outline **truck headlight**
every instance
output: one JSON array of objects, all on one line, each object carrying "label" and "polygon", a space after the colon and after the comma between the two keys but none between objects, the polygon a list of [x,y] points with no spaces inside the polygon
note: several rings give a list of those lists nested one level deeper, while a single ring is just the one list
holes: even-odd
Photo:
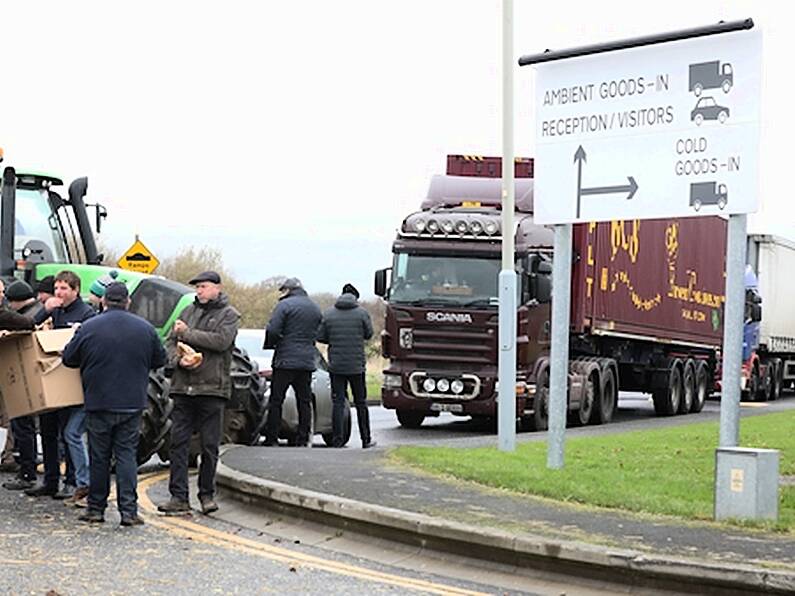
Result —
[{"label": "truck headlight", "polygon": [[436,388],[436,382],[431,378],[426,378],[423,382],[423,389],[428,393],[434,392]]},{"label": "truck headlight", "polygon": [[401,328],[399,332],[399,343],[401,348],[406,349],[412,349],[413,345],[413,330],[410,328]]},{"label": "truck headlight", "polygon": [[395,374],[385,373],[383,379],[383,385],[385,389],[399,389],[401,386],[401,377],[399,374]]},{"label": "truck headlight", "polygon": [[464,389],[464,384],[462,380],[458,379],[455,379],[451,382],[450,387],[451,391],[455,394],[461,394]]},{"label": "truck headlight", "polygon": [[446,379],[442,378],[437,381],[436,386],[436,387],[439,392],[446,392],[449,390],[450,386],[450,382]]}]

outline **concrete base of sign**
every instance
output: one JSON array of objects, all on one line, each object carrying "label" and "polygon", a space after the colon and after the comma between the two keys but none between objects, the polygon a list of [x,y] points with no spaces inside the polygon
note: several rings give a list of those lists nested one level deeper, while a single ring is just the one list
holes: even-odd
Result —
[{"label": "concrete base of sign", "polygon": [[730,447],[732,448],[717,448],[716,454],[715,497],[714,516],[716,520],[731,518],[735,519],[778,520],[779,455],[779,450]]}]

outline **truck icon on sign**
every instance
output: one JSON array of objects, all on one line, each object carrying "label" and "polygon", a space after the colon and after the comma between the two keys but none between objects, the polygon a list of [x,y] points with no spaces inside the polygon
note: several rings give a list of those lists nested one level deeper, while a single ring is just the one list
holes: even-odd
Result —
[{"label": "truck icon on sign", "polygon": [[695,211],[699,211],[703,205],[717,205],[719,209],[723,210],[728,201],[727,196],[727,188],[725,184],[721,184],[714,182],[691,183],[690,188],[690,204]]},{"label": "truck icon on sign", "polygon": [[712,89],[721,88],[724,93],[728,93],[731,89],[733,85],[733,70],[730,63],[724,63],[717,60],[707,62],[692,64],[689,67],[689,91],[693,91],[698,98],[705,89]]}]

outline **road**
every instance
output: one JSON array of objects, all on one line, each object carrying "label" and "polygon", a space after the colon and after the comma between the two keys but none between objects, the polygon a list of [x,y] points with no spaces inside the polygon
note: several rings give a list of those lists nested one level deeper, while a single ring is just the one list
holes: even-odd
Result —
[{"label": "road", "polygon": [[[379,446],[386,447],[409,444],[419,445],[482,446],[496,444],[496,428],[467,417],[458,417],[448,413],[441,413],[438,418],[426,418],[420,429],[408,429],[400,426],[393,411],[373,405],[370,409],[372,433]],[[622,393],[613,421],[606,425],[566,429],[567,436],[587,436],[665,427],[711,421],[718,421],[720,416],[720,400],[708,400],[701,413],[669,417],[656,417],[650,397],[635,393]],[[774,402],[755,403],[741,403],[741,416],[781,411],[795,408],[795,394],[786,392],[782,398]],[[547,432],[522,432],[517,435],[518,441],[545,441]],[[352,436],[348,446],[359,447],[354,408],[354,417]],[[318,439],[315,444],[320,447],[323,443]]]}]

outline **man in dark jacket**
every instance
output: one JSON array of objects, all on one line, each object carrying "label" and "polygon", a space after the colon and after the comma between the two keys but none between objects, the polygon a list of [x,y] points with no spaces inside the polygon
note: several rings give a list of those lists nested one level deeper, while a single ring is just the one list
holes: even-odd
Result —
[{"label": "man in dark jacket", "polygon": [[[79,486],[78,497],[87,496],[89,476],[87,448],[82,438],[85,427],[85,412],[83,406],[74,406],[44,413],[39,416],[40,430],[43,448],[45,474],[43,484],[25,491],[28,496],[50,496],[61,499],[74,499],[76,490]],[[68,328],[78,326],[95,315],[95,311],[80,298],[81,281],[74,272],[66,270],[58,273],[54,279],[54,295],[47,300],[44,306],[44,310],[35,317],[35,321],[38,325],[51,317],[54,329]],[[60,461],[58,439],[59,432],[62,434],[68,449],[67,475],[63,487],[59,491],[60,471]]]},{"label": "man in dark jacket", "polygon": [[[3,487],[10,490],[27,490],[34,486],[36,478],[35,462],[36,448],[35,420],[33,416],[24,416],[15,418],[10,421],[11,433],[14,439],[13,454],[19,466],[17,478],[3,483]],[[17,280],[10,284],[6,292],[9,308],[27,319],[28,329],[32,328],[34,316],[44,307],[36,299],[33,289],[25,281]]]},{"label": "man in dark jacket", "polygon": [[128,289],[124,283],[114,282],[107,287],[102,300],[104,311],[101,315],[85,322],[64,349],[63,362],[67,367],[80,368],[85,401],[86,422],[90,451],[90,489],[88,495],[88,510],[78,519],[88,522],[103,522],[110,487],[111,459],[115,458],[117,490],[117,503],[123,526],[134,526],[144,524],[137,511],[137,453],[141,415],[146,406],[149,371],[165,365],[166,355],[154,327],[144,319],[127,311],[130,303]]},{"label": "man in dark jacket", "polygon": [[282,406],[288,387],[293,386],[296,399],[299,418],[296,445],[303,446],[310,444],[312,439],[309,435],[311,419],[311,385],[312,373],[316,367],[316,354],[315,339],[322,316],[319,308],[308,296],[298,278],[287,278],[279,288],[281,295],[266,328],[264,348],[275,348],[272,364],[272,375],[266,427],[266,445],[277,445],[282,418]]},{"label": "man in dark jacket", "polygon": [[[167,343],[169,366],[173,368],[171,392],[174,399],[173,426],[171,431],[169,501],[157,507],[162,513],[177,514],[189,512],[188,466],[190,439],[194,430],[199,432],[201,451],[198,484],[198,494],[203,514],[208,514],[218,510],[215,500],[215,479],[225,403],[231,397],[231,381],[230,372],[232,353],[240,319],[240,313],[229,304],[229,298],[222,292],[221,279],[217,272],[207,271],[198,275],[189,282],[196,290],[196,301],[185,309],[175,323]],[[197,363],[185,350],[184,345],[201,354],[201,361]]]},{"label": "man in dark jacket", "polygon": [[353,285],[346,283],[334,306],[324,312],[318,335],[318,341],[328,344],[329,366],[331,379],[333,408],[332,413],[333,447],[343,447],[343,427],[347,386],[350,385],[356,407],[358,426],[363,449],[376,445],[371,438],[368,409],[366,403],[365,359],[364,342],[372,337],[373,329],[369,313],[358,304],[359,293]]}]

